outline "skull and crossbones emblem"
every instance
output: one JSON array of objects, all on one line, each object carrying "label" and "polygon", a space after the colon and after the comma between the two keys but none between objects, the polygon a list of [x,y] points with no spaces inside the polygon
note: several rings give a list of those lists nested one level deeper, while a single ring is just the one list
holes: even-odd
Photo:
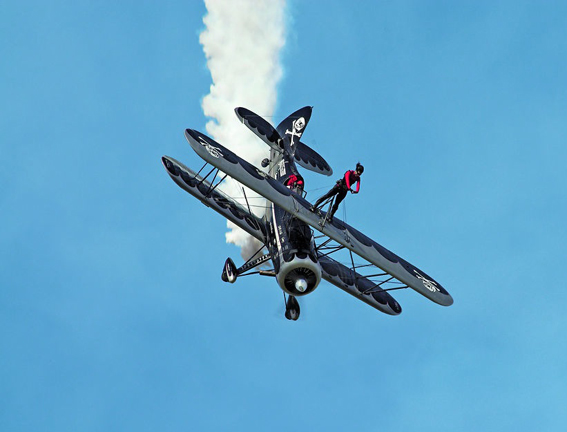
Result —
[{"label": "skull and crossbones emblem", "polygon": [[223,156],[223,155],[220,149],[212,145],[206,141],[203,137],[199,137],[199,141],[202,146],[207,150],[209,154],[215,158],[219,158]]},{"label": "skull and crossbones emblem", "polygon": [[304,117],[301,117],[293,121],[292,126],[292,130],[286,130],[286,135],[291,135],[291,139],[290,139],[292,146],[294,143],[294,138],[296,135],[299,139],[300,138],[302,134],[302,130],[303,130],[306,124]]},{"label": "skull and crossbones emblem", "polygon": [[437,286],[435,282],[426,278],[416,271],[414,270],[415,273],[417,278],[421,280],[424,285],[429,291],[434,292],[440,292],[440,290]]}]

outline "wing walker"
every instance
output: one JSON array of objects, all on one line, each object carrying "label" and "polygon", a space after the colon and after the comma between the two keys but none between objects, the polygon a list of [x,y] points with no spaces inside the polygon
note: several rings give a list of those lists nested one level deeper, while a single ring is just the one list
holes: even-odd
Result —
[{"label": "wing walker", "polygon": [[[256,274],[274,277],[284,293],[285,317],[296,321],[301,313],[297,298],[312,293],[323,279],[386,314],[399,315],[403,309],[391,295],[390,291],[411,288],[439,305],[450,306],[454,301],[443,286],[424,272],[333,215],[338,205],[337,198],[345,198],[341,191],[331,195],[333,189],[314,206],[305,198],[304,183],[297,166],[328,176],[333,174],[331,167],[318,153],[300,141],[312,114],[312,107],[306,106],[286,118],[275,128],[263,118],[249,110],[241,107],[235,109],[236,115],[246,126],[270,147],[270,157],[261,162],[267,173],[259,169],[209,137],[195,130],[187,129],[185,135],[193,150],[205,161],[205,165],[196,173],[171,157],[163,156],[162,162],[173,181],[183,189],[260,241],[263,247],[251,258],[238,268],[230,257],[225,262],[221,277],[224,282],[234,283],[241,276]],[[244,204],[223,192],[218,186],[228,175],[268,200],[265,214],[259,217],[252,212],[246,194]],[[259,266],[271,262],[274,268],[268,270],[257,270]],[[334,259],[339,251],[347,260]],[[213,166],[207,174],[201,174],[209,166]]]}]

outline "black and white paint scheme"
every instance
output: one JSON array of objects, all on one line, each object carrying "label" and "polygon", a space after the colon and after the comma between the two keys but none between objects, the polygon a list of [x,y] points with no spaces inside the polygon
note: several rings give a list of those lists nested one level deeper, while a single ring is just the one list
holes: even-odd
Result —
[{"label": "black and white paint scheme", "polygon": [[293,149],[296,143],[294,138],[297,137],[299,142],[299,138],[301,138],[304,129],[306,125],[305,118],[301,117],[292,122],[292,129],[290,130],[286,130],[286,135],[289,135],[291,149],[292,147]]},{"label": "black and white paint scheme", "polygon": [[[222,280],[234,284],[240,276],[256,273],[273,277],[284,293],[286,319],[297,320],[300,314],[298,298],[312,293],[323,279],[388,315],[400,315],[402,308],[389,292],[395,290],[411,288],[440,305],[449,306],[454,302],[449,293],[433,278],[339,219],[327,220],[325,210],[314,212],[311,203],[305,198],[304,181],[296,165],[327,176],[334,172],[321,155],[300,141],[311,116],[312,108],[307,105],[287,117],[275,128],[260,116],[245,108],[235,108],[236,115],[246,126],[270,147],[270,157],[261,162],[267,173],[254,166],[209,137],[195,130],[187,129],[185,135],[194,151],[205,161],[205,166],[196,173],[171,157],[163,156],[162,161],[169,175],[180,187],[260,241],[263,246],[259,252],[238,268],[230,257],[225,261],[221,276]],[[256,216],[250,209],[248,201],[241,203],[226,194],[218,187],[228,175],[268,200],[264,216]],[[342,250],[350,255],[350,262],[342,263],[330,256]],[[265,263],[271,263],[272,269],[264,270]],[[200,173],[208,170],[207,165],[213,166],[204,176]]]}]

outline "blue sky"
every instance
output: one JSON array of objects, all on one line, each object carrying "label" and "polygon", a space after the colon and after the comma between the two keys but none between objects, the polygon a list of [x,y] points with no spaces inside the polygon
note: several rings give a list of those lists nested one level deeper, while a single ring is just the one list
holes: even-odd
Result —
[{"label": "blue sky", "polygon": [[[202,164],[182,136],[186,127],[204,130],[206,120],[199,105],[212,83],[198,39],[206,9],[200,1],[143,2],[4,2],[0,16],[0,157],[0,329],[0,429],[8,431],[290,430],[491,430],[498,431],[563,430],[566,424],[566,291],[563,268],[565,258],[567,103],[567,4],[563,2],[397,2],[295,1],[288,4],[287,42],[281,57],[285,75],[279,86],[276,121],[305,104],[315,108],[303,141],[320,152],[338,173],[361,161],[366,167],[360,194],[344,201],[348,222],[439,280],[456,299],[452,308],[439,307],[409,289],[395,294],[405,311],[398,317],[383,315],[325,282],[302,302],[302,318],[293,324],[283,318],[283,296],[273,280],[249,277],[229,286],[219,280],[225,257],[240,258],[237,247],[224,243],[225,221],[178,188],[162,168],[159,158],[165,153],[198,170]],[[332,184],[332,179],[305,173],[311,200]]]}]

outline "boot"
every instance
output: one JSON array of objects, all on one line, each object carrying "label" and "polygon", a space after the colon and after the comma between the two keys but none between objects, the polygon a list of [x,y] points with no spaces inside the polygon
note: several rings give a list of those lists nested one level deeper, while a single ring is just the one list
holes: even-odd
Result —
[{"label": "boot", "polygon": [[327,214],[327,218],[326,218],[328,222],[332,222],[333,221],[333,217],[336,210],[337,209],[333,209]]}]

